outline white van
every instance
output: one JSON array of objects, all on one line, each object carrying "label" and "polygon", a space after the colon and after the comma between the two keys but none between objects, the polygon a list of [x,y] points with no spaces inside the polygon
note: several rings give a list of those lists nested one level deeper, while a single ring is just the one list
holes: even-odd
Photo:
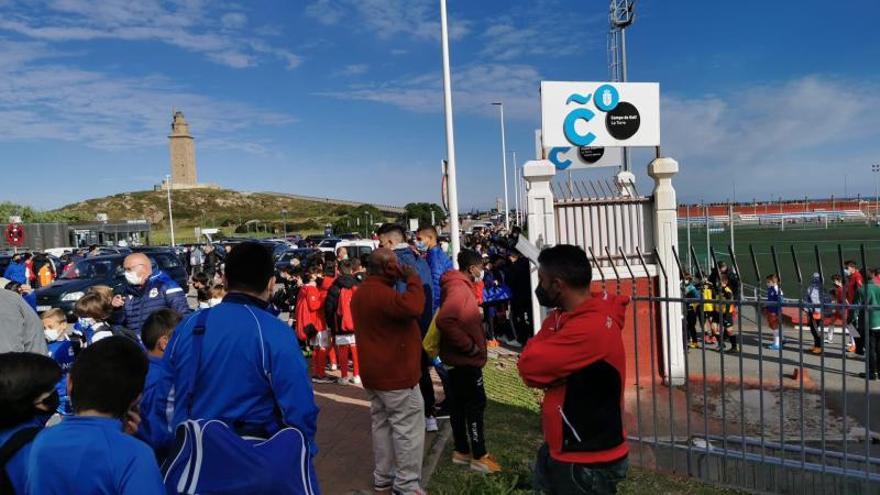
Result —
[{"label": "white van", "polygon": [[347,251],[349,259],[361,258],[362,255],[368,255],[378,248],[378,241],[374,240],[344,240],[335,245],[337,252],[340,247],[345,247]]}]

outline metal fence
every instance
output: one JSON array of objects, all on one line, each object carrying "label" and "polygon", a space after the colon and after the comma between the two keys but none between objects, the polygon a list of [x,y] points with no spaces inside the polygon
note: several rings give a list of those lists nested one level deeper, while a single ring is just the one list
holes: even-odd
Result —
[{"label": "metal fence", "polygon": [[[769,349],[774,334],[764,313],[769,308],[763,288],[768,273],[792,273],[803,294],[813,273],[817,273],[825,291],[830,290],[830,277],[844,265],[844,250],[837,245],[836,267],[822,266],[827,257],[817,245],[809,260],[792,247],[789,252],[772,249],[772,267],[762,266],[750,245],[742,253],[713,251],[709,266],[693,253],[687,258],[674,253],[679,272],[689,271],[705,279],[718,268],[721,254],[745,287],[728,299],[713,294],[711,299],[658,294],[669,271],[653,251],[659,279],[649,284],[624,283],[648,271],[648,254],[635,247],[636,257],[612,255],[626,253],[624,246],[604,247],[588,251],[595,267],[616,266],[618,257],[624,267],[613,271],[617,284],[603,274],[603,287],[631,297],[625,341],[635,365],[635,381],[626,388],[627,428],[632,448],[630,461],[642,467],[681,474],[714,483],[757,492],[811,494],[880,494],[880,434],[871,430],[880,430],[880,381],[868,381],[869,366],[866,357],[847,352],[850,335],[856,336],[872,311],[880,311],[880,306],[829,302],[826,297],[813,309],[798,296],[785,299],[782,305],[782,350]],[[688,343],[687,321],[693,322],[699,344],[687,350],[685,365],[687,378],[681,386],[665,386],[661,344],[679,340],[662,337],[662,331],[681,332]],[[721,352],[706,340],[717,320],[724,334],[724,316],[729,309],[732,324],[726,331],[736,339],[738,353]],[[682,305],[684,317],[681,322],[660,322],[662,305]],[[866,355],[880,348],[880,330],[875,338],[864,340]],[[817,331],[822,352],[814,354],[811,326]],[[861,245],[856,261],[860,267],[870,266]],[[721,337],[722,348],[730,348],[732,339]],[[853,315],[859,323],[846,327],[848,315]],[[811,319],[816,308],[821,319]],[[648,347],[642,333],[648,332]]]}]

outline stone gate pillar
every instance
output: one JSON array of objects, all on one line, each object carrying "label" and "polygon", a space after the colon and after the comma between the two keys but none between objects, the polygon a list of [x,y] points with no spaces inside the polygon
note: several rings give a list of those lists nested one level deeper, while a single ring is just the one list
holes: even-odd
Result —
[{"label": "stone gate pillar", "polygon": [[[666,274],[665,279],[659,266],[657,271],[660,297],[668,297],[677,298],[681,297],[680,284],[680,275],[673,248],[678,249],[677,200],[675,191],[672,185],[672,177],[678,173],[679,167],[677,161],[671,158],[656,158],[649,164],[648,173],[655,181],[654,196],[654,233],[656,249]],[[658,302],[660,307],[662,354],[664,358],[662,374],[668,385],[679,385],[685,382],[685,356],[682,326],[682,304]]]},{"label": "stone gate pillar", "polygon": [[[526,182],[527,192],[527,217],[528,239],[540,249],[557,244],[555,213],[553,192],[550,185],[556,173],[555,167],[550,161],[544,160],[527,161],[523,167],[523,176]],[[538,284],[538,278],[536,266],[532,266],[531,277],[533,320],[533,332],[537,333],[543,320],[543,312],[534,294],[534,290]]]}]

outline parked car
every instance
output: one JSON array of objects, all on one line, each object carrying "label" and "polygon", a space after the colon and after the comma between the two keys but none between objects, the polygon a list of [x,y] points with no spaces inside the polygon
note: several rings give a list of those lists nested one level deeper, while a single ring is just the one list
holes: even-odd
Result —
[{"label": "parked car", "polygon": [[[126,255],[115,254],[90,257],[77,262],[50,285],[36,291],[37,303],[37,311],[42,312],[52,308],[62,308],[71,320],[75,319],[73,312],[74,305],[85,293],[90,288],[97,285],[107,285],[113,288],[115,293],[122,294],[125,283],[123,264]],[[151,248],[143,253],[151,260],[152,271],[162,270],[187,292],[188,288],[187,274],[173,252],[166,248]]]},{"label": "parked car", "polygon": [[335,252],[336,246],[343,240],[338,238],[326,238],[320,242],[317,246],[320,251],[325,252],[331,252],[331,253]]},{"label": "parked car", "polygon": [[296,249],[290,249],[277,258],[275,264],[276,272],[280,272],[285,267],[290,265],[291,261],[295,258],[300,260],[302,266],[305,266],[309,257],[321,252],[317,249],[311,248],[298,248]]},{"label": "parked car", "polygon": [[342,241],[335,245],[335,249],[346,248],[349,259],[359,259],[364,255],[369,255],[378,248],[378,241],[372,240],[352,240],[348,241]]}]

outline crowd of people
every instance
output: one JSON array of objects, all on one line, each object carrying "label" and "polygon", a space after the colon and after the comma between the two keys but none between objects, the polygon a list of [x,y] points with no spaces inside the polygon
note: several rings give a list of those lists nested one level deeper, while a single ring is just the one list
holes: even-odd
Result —
[{"label": "crowd of people", "polygon": [[[539,450],[535,474],[536,490],[564,494],[577,487],[592,486],[597,493],[610,493],[627,472],[627,445],[622,427],[625,356],[621,335],[627,299],[590,293],[591,268],[582,249],[563,245],[544,250],[537,261],[539,282],[535,292],[541,305],[555,309],[532,338],[531,263],[516,250],[519,232],[492,228],[466,237],[455,268],[439,232],[430,226],[411,234],[398,224],[385,224],[376,231],[377,250],[360,258],[349,258],[345,250],[317,254],[277,270],[273,254],[257,242],[244,242],[218,256],[213,246],[186,251],[196,302],[190,306],[184,290],[137,252],[124,258],[125,285],[119,295],[107,286],[93,286],[75,304],[73,322],[60,309],[37,314],[19,293],[0,289],[0,492],[6,493],[98,493],[209,493],[220,483],[234,483],[236,493],[320,493],[313,463],[318,413],[312,387],[330,382],[362,386],[370,402],[376,492],[421,493],[425,432],[437,431],[437,419],[449,416],[454,438],[453,463],[488,475],[503,469],[491,451],[483,426],[486,397],[482,373],[489,349],[502,343],[522,350],[518,369],[527,385],[545,390],[543,421],[546,444]],[[443,396],[435,397],[434,373]]]}]

